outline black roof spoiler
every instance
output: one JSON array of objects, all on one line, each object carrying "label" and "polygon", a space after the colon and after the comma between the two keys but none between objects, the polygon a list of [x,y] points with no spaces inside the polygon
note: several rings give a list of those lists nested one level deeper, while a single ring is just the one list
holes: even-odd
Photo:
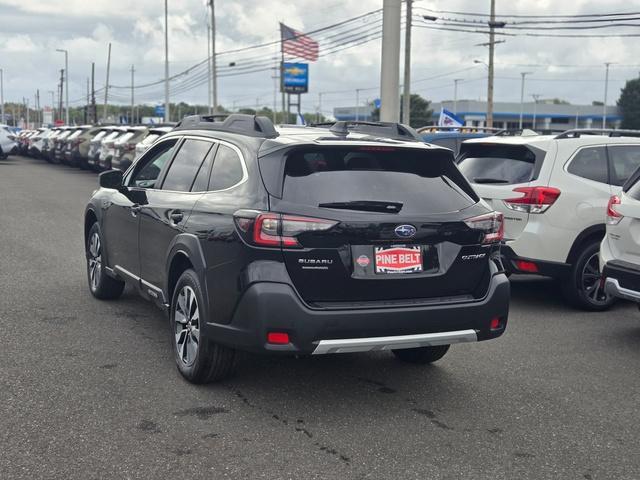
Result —
[{"label": "black roof spoiler", "polygon": [[178,123],[174,129],[175,131],[191,129],[210,130],[233,133],[262,138],[276,138],[278,134],[273,123],[269,118],[264,116],[233,113],[235,114],[195,115],[185,117]]}]

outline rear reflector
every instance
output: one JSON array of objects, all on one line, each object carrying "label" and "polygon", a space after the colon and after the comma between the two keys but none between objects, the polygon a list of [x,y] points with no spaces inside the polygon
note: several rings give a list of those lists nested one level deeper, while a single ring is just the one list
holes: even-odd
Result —
[{"label": "rear reflector", "polygon": [[607,208],[607,216],[606,223],[610,225],[616,225],[622,220],[623,216],[615,210],[615,206],[621,204],[621,200],[616,194],[610,197]]},{"label": "rear reflector", "polygon": [[494,317],[490,322],[490,329],[492,330],[496,330],[500,328],[501,326],[500,318],[498,317]]},{"label": "rear reflector", "polygon": [[512,191],[525,194],[523,196],[504,200],[505,205],[512,210],[527,213],[539,214],[545,212],[557,200],[561,193],[559,189],[551,187],[519,187]]},{"label": "rear reflector", "polygon": [[521,260],[516,260],[514,263],[516,268],[520,271],[530,273],[538,273],[539,270],[537,265],[533,262]]},{"label": "rear reflector", "polygon": [[267,342],[270,344],[281,345],[285,345],[289,343],[289,337],[288,333],[282,332],[269,332],[267,335]]}]

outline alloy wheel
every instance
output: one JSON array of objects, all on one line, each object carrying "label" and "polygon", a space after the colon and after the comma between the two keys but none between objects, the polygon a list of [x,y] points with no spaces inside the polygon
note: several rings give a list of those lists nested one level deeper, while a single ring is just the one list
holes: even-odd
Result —
[{"label": "alloy wheel", "polygon": [[101,243],[99,234],[95,231],[90,238],[89,247],[89,255],[88,262],[91,291],[96,291],[98,287],[100,279],[102,265],[101,258]]},{"label": "alloy wheel", "polygon": [[174,308],[175,343],[177,355],[185,366],[189,366],[193,364],[196,358],[200,340],[200,333],[199,308],[197,298],[194,290],[189,286],[183,286],[179,293]]},{"label": "alloy wheel", "polygon": [[589,302],[595,305],[606,305],[610,300],[610,295],[605,292],[603,278],[600,271],[598,253],[596,252],[589,258],[583,267],[580,282],[581,282],[580,286]]}]

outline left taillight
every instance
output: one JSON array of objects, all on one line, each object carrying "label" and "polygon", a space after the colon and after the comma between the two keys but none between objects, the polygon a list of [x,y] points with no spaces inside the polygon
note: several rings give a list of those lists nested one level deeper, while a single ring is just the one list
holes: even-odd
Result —
[{"label": "left taillight", "polygon": [[309,232],[316,232],[329,230],[339,222],[330,220],[274,213],[247,211],[239,211],[234,214],[235,223],[245,241],[256,246],[264,247],[302,248],[297,236]]},{"label": "left taillight", "polygon": [[467,219],[465,222],[467,226],[475,230],[481,230],[484,234],[481,244],[489,244],[501,242],[504,237],[504,218],[502,213],[498,212],[491,212],[491,213]]},{"label": "left taillight", "polygon": [[606,223],[609,225],[615,225],[619,224],[624,217],[614,207],[621,204],[621,200],[616,194],[610,197],[607,207],[607,216]]}]

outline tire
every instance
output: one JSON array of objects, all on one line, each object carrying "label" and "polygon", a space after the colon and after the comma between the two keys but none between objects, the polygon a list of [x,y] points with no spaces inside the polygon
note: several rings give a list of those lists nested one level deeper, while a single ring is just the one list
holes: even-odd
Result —
[{"label": "tire", "polygon": [[564,295],[569,302],[576,307],[588,311],[603,311],[609,309],[616,299],[604,291],[604,285],[599,267],[598,255],[601,242],[597,241],[586,245],[572,266],[569,278],[562,282],[562,286]]},{"label": "tire", "polygon": [[92,225],[87,238],[86,252],[87,264],[87,277],[90,290],[93,296],[102,300],[109,300],[116,299],[121,296],[125,286],[124,282],[113,278],[107,275],[102,262],[102,251],[103,241],[99,225],[97,222]]},{"label": "tire", "polygon": [[172,348],[177,367],[182,376],[191,383],[198,384],[208,383],[222,380],[230,376],[234,372],[236,361],[236,350],[216,344],[211,339],[207,338],[206,329],[201,328],[205,323],[204,319],[208,318],[200,281],[193,270],[189,269],[182,273],[176,284],[172,297],[169,319],[170,323],[170,332]]},{"label": "tire", "polygon": [[439,346],[431,346],[406,349],[392,350],[392,351],[396,358],[406,363],[419,364],[429,364],[441,359],[446,354],[450,347],[450,345],[441,345]]}]

